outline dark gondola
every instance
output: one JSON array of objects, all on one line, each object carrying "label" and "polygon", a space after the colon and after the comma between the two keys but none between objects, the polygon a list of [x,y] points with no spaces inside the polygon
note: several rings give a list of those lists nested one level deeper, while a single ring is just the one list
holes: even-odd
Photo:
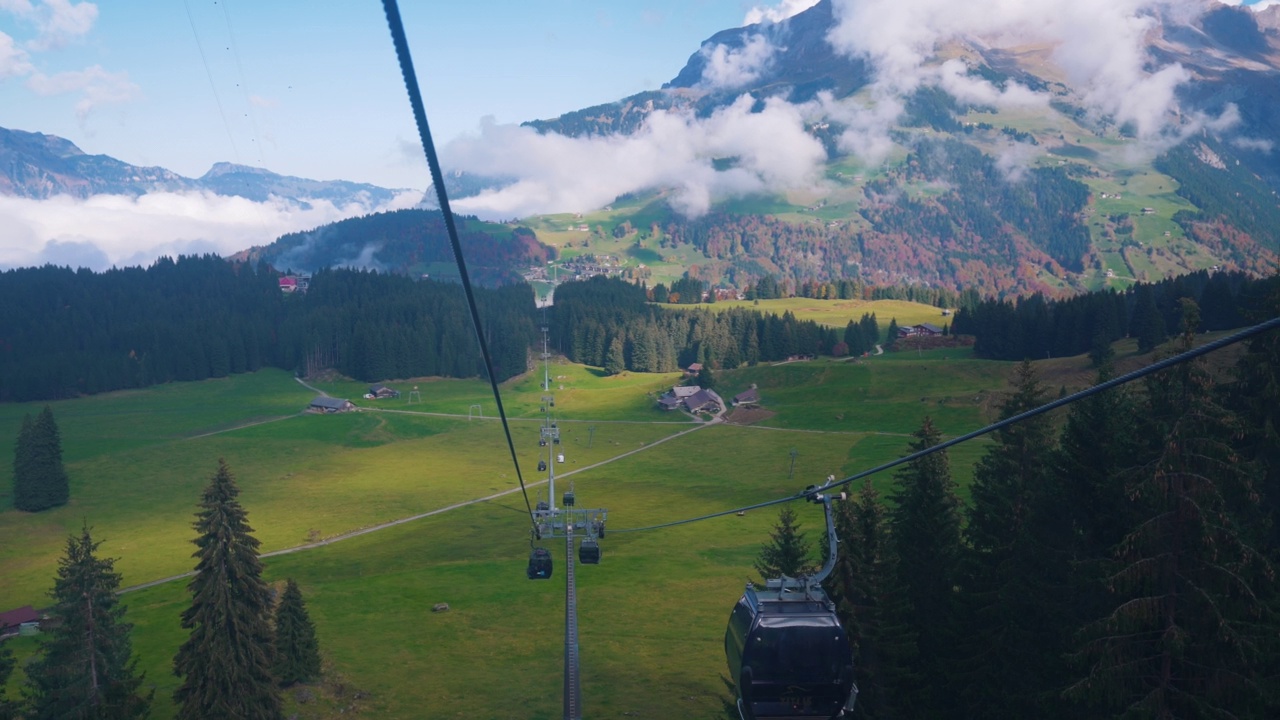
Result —
[{"label": "dark gondola", "polygon": [[547,469],[547,464],[544,460],[539,460],[537,467],[538,472],[545,472]]},{"label": "dark gondola", "polygon": [[830,545],[827,565],[813,577],[768,579],[763,590],[748,584],[744,594],[733,609],[726,632],[725,647],[730,674],[738,692],[738,709],[743,720],[797,720],[801,718],[839,718],[851,711],[857,690],[854,681],[853,652],[849,637],[836,616],[834,605],[822,590],[821,583],[835,565],[836,539],[828,498],[815,494],[810,499],[825,504]]},{"label": "dark gondola", "polygon": [[528,578],[532,580],[539,579],[550,579],[553,572],[553,562],[551,552],[545,548],[538,547],[533,549],[530,555],[527,571]]},{"label": "dark gondola", "polygon": [[599,543],[593,539],[589,538],[585,538],[581,543],[579,550],[579,561],[583,564],[599,564],[601,555]]},{"label": "dark gondola", "polygon": [[564,507],[573,507],[575,504],[575,497],[574,492],[571,490],[565,492],[562,499]]}]

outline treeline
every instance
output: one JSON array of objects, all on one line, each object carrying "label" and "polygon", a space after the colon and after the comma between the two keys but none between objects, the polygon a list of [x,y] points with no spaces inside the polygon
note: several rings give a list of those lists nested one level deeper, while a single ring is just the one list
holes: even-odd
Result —
[{"label": "treeline", "polygon": [[[1225,385],[1218,385],[1202,359],[1169,368],[1143,382],[1078,401],[1059,419],[1042,415],[999,430],[975,467],[969,501],[959,499],[945,450],[922,457],[898,469],[885,504],[868,481],[857,498],[837,505],[841,551],[827,586],[855,645],[859,717],[962,718],[1280,718],[1280,596],[1275,564],[1280,539],[1275,521],[1280,502],[1280,383],[1276,363],[1280,334],[1272,332],[1251,341]],[[1007,419],[1043,404],[1054,394],[1024,362],[1000,415]],[[1180,299],[1178,351],[1193,347],[1200,319],[1194,300]],[[927,418],[904,454],[933,447],[943,439]],[[1280,293],[1273,285],[1264,307],[1280,312]]]},{"label": "treeline", "polygon": [[[54,399],[169,382],[206,379],[271,367],[303,372],[329,366],[362,381],[429,375],[468,377],[484,374],[461,290],[457,285],[356,270],[327,270],[315,274],[309,293],[286,296],[278,289],[278,274],[262,263],[255,267],[209,255],[162,258],[148,268],[113,269],[102,273],[49,266],[0,272],[0,402]],[[500,379],[525,371],[527,350],[533,335],[533,293],[525,284],[477,290]]]},{"label": "treeline", "polygon": [[562,352],[573,361],[596,366],[617,366],[616,359],[622,357],[621,368],[639,372],[669,372],[696,362],[712,368],[731,368],[763,361],[782,360],[795,355],[814,355],[830,352],[840,340],[836,331],[809,321],[799,321],[789,312],[781,316],[736,308],[721,312],[706,310],[671,310],[647,304],[644,288],[621,281],[598,276],[582,282],[564,283],[558,287],[550,321],[552,337],[560,338]]},{"label": "treeline", "polygon": [[[350,266],[418,276],[428,272],[434,277],[458,279],[452,247],[441,212],[437,210],[406,209],[346,219],[305,232],[285,234],[270,245],[250,253],[251,261],[264,260],[280,270],[310,270],[316,268]],[[472,216],[455,216],[460,241],[465,248],[470,278],[481,284],[494,285],[519,281],[518,267],[543,264],[555,257],[556,250],[539,242],[534,231],[520,226],[507,233],[493,234],[482,229],[480,221]]]},{"label": "treeline", "polygon": [[1037,294],[1014,301],[986,300],[958,310],[951,328],[953,333],[975,336],[975,355],[992,359],[1013,360],[1068,356],[1089,352],[1102,352],[1111,342],[1127,336],[1138,338],[1140,351],[1146,352],[1167,339],[1169,332],[1178,326],[1181,298],[1191,298],[1201,307],[1202,327],[1206,330],[1224,330],[1244,325],[1247,312],[1278,280],[1259,280],[1242,273],[1201,271],[1151,284],[1139,284],[1122,293],[1109,290],[1053,301]]}]

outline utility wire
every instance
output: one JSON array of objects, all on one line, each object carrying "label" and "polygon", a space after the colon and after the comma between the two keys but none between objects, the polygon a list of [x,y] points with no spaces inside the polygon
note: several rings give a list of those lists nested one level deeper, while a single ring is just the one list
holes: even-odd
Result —
[{"label": "utility wire", "polygon": [[382,0],[399,63],[409,96],[413,112],[457,265],[479,345],[518,480],[526,505],[533,532],[531,538],[540,536],[521,470],[498,386],[488,345],[483,333],[479,314],[458,234],[445,189],[443,176],[430,131],[421,94],[412,62],[398,6],[397,0]]},{"label": "utility wire", "polygon": [[792,495],[754,504],[676,521],[638,528],[610,529],[611,533],[641,532],[672,527],[789,502],[850,484],[855,481],[995,431],[1171,367],[1280,327],[1280,316],[1228,336],[1102,383],[931,447],[857,473],[841,480],[829,482],[817,487],[811,486]]}]

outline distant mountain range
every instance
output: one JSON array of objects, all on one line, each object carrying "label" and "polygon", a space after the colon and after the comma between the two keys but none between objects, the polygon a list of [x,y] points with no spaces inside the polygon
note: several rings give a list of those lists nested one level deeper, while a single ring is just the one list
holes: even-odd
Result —
[{"label": "distant mountain range", "polygon": [[[825,188],[797,197],[782,194],[719,203],[704,217],[689,221],[667,207],[663,188],[628,194],[607,217],[606,231],[620,224],[655,230],[650,266],[673,242],[701,249],[700,278],[737,286],[768,273],[801,285],[856,274],[875,284],[900,282],[979,287],[984,293],[1070,292],[1218,267],[1275,273],[1280,234],[1280,5],[1261,12],[1219,4],[1191,21],[1172,13],[1143,16],[1147,74],[1165,67],[1180,76],[1167,130],[1139,138],[1142,129],[1098,110],[1094,95],[1108,88],[1072,86],[1050,44],[957,36],[936,47],[914,92],[901,98],[905,109],[887,135],[898,149],[878,168],[846,149],[855,119],[830,109],[849,99],[868,107],[878,77],[868,58],[836,52],[830,36],[839,19],[830,0],[824,0],[788,20],[728,30],[710,36],[664,88],[524,125],[573,137],[636,134],[657,111],[682,112],[704,119],[751,95],[760,113],[768,99],[808,107],[806,131],[826,147]],[[960,101],[937,81],[942,63],[959,61],[962,81],[985,80],[997,92],[1016,84],[1049,100],[1007,111],[986,102]],[[716,170],[736,167],[738,157],[715,158]],[[714,81],[725,69],[739,71],[730,84]],[[649,232],[635,236],[646,249]]]},{"label": "distant mountain range", "polygon": [[263,169],[223,162],[217,163],[201,178],[188,178],[161,167],[140,167],[103,155],[88,155],[70,141],[54,135],[0,128],[0,194],[43,200],[59,194],[82,198],[102,194],[137,196],[153,192],[205,191],[226,196],[237,196],[260,202],[274,196],[302,205],[321,200],[341,206],[357,203],[368,210],[390,202],[400,191],[367,184],[344,181],[320,181],[281,175]]}]

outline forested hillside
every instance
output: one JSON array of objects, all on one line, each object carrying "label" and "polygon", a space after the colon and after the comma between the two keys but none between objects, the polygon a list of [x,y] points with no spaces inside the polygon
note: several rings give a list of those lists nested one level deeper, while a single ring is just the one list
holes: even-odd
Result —
[{"label": "forested hillside", "polygon": [[584,282],[569,283],[559,287],[552,317],[552,336],[561,339],[563,352],[573,361],[617,370],[625,369],[641,372],[670,372],[698,361],[708,367],[727,368],[764,361],[783,360],[791,356],[829,353],[840,340],[835,330],[821,326],[812,321],[799,321],[789,312],[781,316],[736,308],[717,313],[709,310],[673,310],[647,304],[644,288],[613,279],[596,277]]},{"label": "forested hillside", "polygon": [[[455,284],[425,281],[367,271],[325,270],[314,275],[309,293],[286,296],[278,288],[277,274],[268,267],[229,262],[214,256],[186,256],[173,260],[164,258],[148,268],[114,269],[103,273],[46,266],[0,273],[0,402],[50,399],[176,381],[221,377],[269,366],[301,371],[331,366],[348,376],[367,381],[426,375],[469,377],[484,373],[460,287]],[[533,294],[526,284],[476,290],[500,380],[525,371],[528,346],[533,336]]]},{"label": "forested hillside", "polygon": [[1182,299],[1192,299],[1199,305],[1201,329],[1213,331],[1227,330],[1266,318],[1256,317],[1256,307],[1280,282],[1276,277],[1260,280],[1241,272],[1199,272],[1150,284],[1139,284],[1125,292],[1105,291],[1056,300],[1037,294],[1012,301],[990,299],[958,309],[952,328],[954,333],[976,336],[975,353],[980,357],[1007,360],[1104,352],[1111,342],[1126,336],[1137,338],[1141,352],[1149,351],[1167,339],[1180,324]]}]

